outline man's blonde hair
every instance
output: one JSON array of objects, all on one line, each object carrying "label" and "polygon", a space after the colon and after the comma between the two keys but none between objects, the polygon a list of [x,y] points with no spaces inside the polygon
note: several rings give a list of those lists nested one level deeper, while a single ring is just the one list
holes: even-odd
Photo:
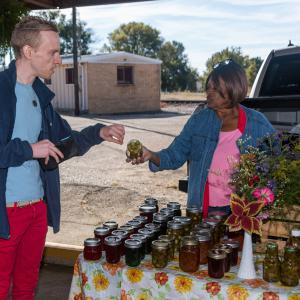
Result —
[{"label": "man's blonde hair", "polygon": [[22,19],[15,27],[12,33],[11,40],[11,45],[13,48],[16,59],[21,57],[21,51],[24,46],[28,45],[35,48],[39,45],[40,41],[40,31],[51,31],[58,32],[56,24],[52,22],[36,16],[27,16]]}]

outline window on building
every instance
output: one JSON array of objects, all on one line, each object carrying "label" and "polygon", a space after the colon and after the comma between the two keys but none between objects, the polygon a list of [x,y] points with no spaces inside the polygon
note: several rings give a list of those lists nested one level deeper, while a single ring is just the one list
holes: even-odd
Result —
[{"label": "window on building", "polygon": [[117,80],[118,84],[133,84],[133,67],[129,66],[118,66],[117,69]]},{"label": "window on building", "polygon": [[52,83],[51,78],[47,79],[44,79],[44,83],[47,85],[51,85]]},{"label": "window on building", "polygon": [[66,74],[66,84],[74,84],[74,68],[66,68],[65,72]]}]

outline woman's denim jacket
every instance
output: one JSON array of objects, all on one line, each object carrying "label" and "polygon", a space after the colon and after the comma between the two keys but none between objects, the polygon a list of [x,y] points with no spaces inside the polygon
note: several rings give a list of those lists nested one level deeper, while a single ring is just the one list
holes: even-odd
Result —
[{"label": "woman's denim jacket", "polygon": [[[194,113],[187,122],[179,135],[173,141],[168,148],[162,150],[157,153],[160,158],[160,166],[158,167],[150,161],[149,167],[152,172],[164,170],[177,169],[181,167],[186,161],[190,161],[189,168],[188,201],[187,206],[195,205],[202,209],[202,204],[205,185],[207,179],[208,173],[217,144],[222,123],[215,112],[212,109],[206,108]],[[247,108],[243,106],[246,116],[246,126],[244,132],[241,137],[242,143],[237,143],[241,153],[248,145],[256,146],[258,140],[274,132],[275,130],[263,114],[252,109]]]}]

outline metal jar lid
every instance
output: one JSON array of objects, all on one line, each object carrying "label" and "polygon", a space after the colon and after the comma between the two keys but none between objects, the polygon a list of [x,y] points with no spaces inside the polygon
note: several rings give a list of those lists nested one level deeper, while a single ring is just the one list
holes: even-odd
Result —
[{"label": "metal jar lid", "polygon": [[164,240],[169,241],[171,242],[175,240],[174,237],[172,237],[168,235],[161,235],[157,238],[160,240]]},{"label": "metal jar lid", "polygon": [[190,206],[186,208],[186,211],[193,213],[202,213],[202,210],[196,206]]},{"label": "metal jar lid", "polygon": [[143,225],[141,221],[137,220],[130,220],[132,221],[128,221],[125,226],[126,226],[128,225],[133,227],[134,229],[142,227],[142,225]]},{"label": "metal jar lid", "polygon": [[182,237],[181,241],[181,245],[184,246],[184,245],[191,246],[199,246],[199,242],[197,238],[193,236],[185,236],[183,237]]},{"label": "metal jar lid", "polygon": [[152,197],[149,197],[144,200],[145,204],[155,206],[159,205],[158,204],[158,200]]},{"label": "metal jar lid", "polygon": [[212,227],[216,227],[220,221],[221,220],[219,220],[212,218],[208,218],[204,220],[203,223],[206,223]]},{"label": "metal jar lid", "polygon": [[228,215],[228,214],[222,211],[212,211],[208,213],[208,218],[212,218],[211,217],[216,219],[221,220],[225,219]]},{"label": "metal jar lid", "polygon": [[116,221],[110,220],[111,221],[107,221],[103,223],[103,226],[110,228],[112,230],[114,230],[118,228],[118,223]]},{"label": "metal jar lid", "polygon": [[158,213],[154,213],[153,216],[153,220],[159,223],[163,223],[168,221],[168,216],[166,214]]},{"label": "metal jar lid", "polygon": [[109,237],[105,237],[104,242],[105,245],[112,246],[116,246],[121,245],[122,241],[120,237],[118,236],[107,236]]},{"label": "metal jar lid", "polygon": [[160,227],[161,227],[159,224],[149,223],[145,225],[145,228],[152,230],[155,232],[159,232],[160,231]]},{"label": "metal jar lid", "polygon": [[124,230],[128,232],[130,234],[134,232],[134,228],[132,226],[128,225],[123,225],[119,227],[120,230]]},{"label": "metal jar lid", "polygon": [[224,244],[220,243],[219,244],[215,244],[213,248],[214,249],[219,249],[224,251],[229,254],[233,252],[233,248],[229,245]]},{"label": "metal jar lid", "polygon": [[217,249],[212,249],[208,251],[208,257],[215,259],[225,259],[227,255],[223,250]]},{"label": "metal jar lid", "polygon": [[114,236],[118,236],[122,238],[123,239],[128,237],[129,235],[128,231],[119,229],[120,230],[116,230],[112,231],[111,235],[112,234]]},{"label": "metal jar lid", "polygon": [[278,249],[278,244],[275,242],[268,242],[266,246],[268,249]]},{"label": "metal jar lid", "polygon": [[196,234],[194,235],[200,243],[202,242],[206,242],[211,240],[211,236],[207,234]]},{"label": "metal jar lid", "polygon": [[94,229],[94,234],[98,236],[104,236],[110,233],[110,229],[109,228],[105,226],[100,226],[102,227],[98,227]]},{"label": "metal jar lid", "polygon": [[300,228],[293,228],[291,231],[291,236],[296,237],[300,237]]},{"label": "metal jar lid", "polygon": [[152,250],[153,248],[158,249],[168,249],[169,245],[169,242],[164,240],[154,240],[156,241],[152,241]]},{"label": "metal jar lid", "polygon": [[196,229],[210,229],[213,227],[207,223],[203,222],[200,223],[195,225],[194,228],[194,229],[198,230]]},{"label": "metal jar lid", "polygon": [[230,239],[226,239],[224,240],[220,243],[231,246],[233,249],[239,248],[240,243],[236,240]]},{"label": "metal jar lid", "polygon": [[180,210],[181,204],[177,202],[168,202],[167,204],[167,208],[170,208],[174,210]]},{"label": "metal jar lid", "polygon": [[132,234],[130,235],[130,239],[134,239],[141,240],[142,243],[145,243],[147,241],[147,237],[146,235],[137,233],[138,234]]},{"label": "metal jar lid", "polygon": [[134,221],[137,220],[141,222],[143,223],[141,224],[146,224],[148,220],[149,219],[145,216],[138,215],[140,216],[135,216],[133,219]]},{"label": "metal jar lid", "polygon": [[175,216],[174,215],[173,220],[178,221],[186,225],[186,224],[189,225],[192,223],[192,219],[190,217],[182,216]]},{"label": "metal jar lid", "polygon": [[163,208],[158,211],[162,214],[163,214],[173,217],[174,215],[174,210],[169,208]]},{"label": "metal jar lid", "polygon": [[134,249],[138,249],[142,247],[142,243],[141,240],[135,239],[129,239],[125,240],[125,244],[124,242],[126,248]]},{"label": "metal jar lid", "polygon": [[88,238],[84,240],[84,246],[88,246],[93,247],[99,246],[101,242],[100,239],[96,238]]},{"label": "metal jar lid", "polygon": [[211,230],[206,228],[201,228],[203,229],[195,229],[192,231],[193,235],[201,235],[205,234],[203,235],[209,235],[210,237],[211,233]]},{"label": "metal jar lid", "polygon": [[178,221],[172,220],[173,221],[169,221],[167,224],[167,228],[174,229],[182,229],[184,226],[184,224]]},{"label": "metal jar lid", "polygon": [[152,213],[156,212],[156,206],[152,205],[144,204],[139,207],[139,211],[143,213]]},{"label": "metal jar lid", "polygon": [[156,233],[152,230],[146,228],[142,228],[138,230],[138,233],[142,234],[148,237],[153,238],[155,234]]}]

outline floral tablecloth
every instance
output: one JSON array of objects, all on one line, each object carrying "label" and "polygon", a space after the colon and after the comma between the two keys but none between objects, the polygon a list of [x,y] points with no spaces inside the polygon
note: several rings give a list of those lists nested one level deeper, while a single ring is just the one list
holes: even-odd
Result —
[{"label": "floral tablecloth", "polygon": [[167,268],[163,269],[155,269],[152,265],[150,256],[146,258],[139,267],[133,268],[126,266],[123,260],[117,264],[110,264],[106,263],[104,258],[97,262],[85,261],[81,253],[74,267],[74,273],[69,296],[69,300],[78,300],[82,299],[91,300],[104,300],[108,299],[113,300],[117,299],[126,300],[146,300],[150,299],[159,300],[176,300],[187,299],[191,300],[208,299],[214,299],[221,300],[225,299],[234,300],[300,300],[300,286],[293,288],[284,287],[280,283],[272,284],[268,283],[261,279],[262,272],[261,257],[256,256],[256,265],[258,278],[253,280],[243,280],[236,277],[237,267],[235,267],[220,280],[213,279],[208,276],[206,265],[202,266],[197,272],[189,274],[181,271],[178,266],[178,260],[176,259],[168,264]]}]

